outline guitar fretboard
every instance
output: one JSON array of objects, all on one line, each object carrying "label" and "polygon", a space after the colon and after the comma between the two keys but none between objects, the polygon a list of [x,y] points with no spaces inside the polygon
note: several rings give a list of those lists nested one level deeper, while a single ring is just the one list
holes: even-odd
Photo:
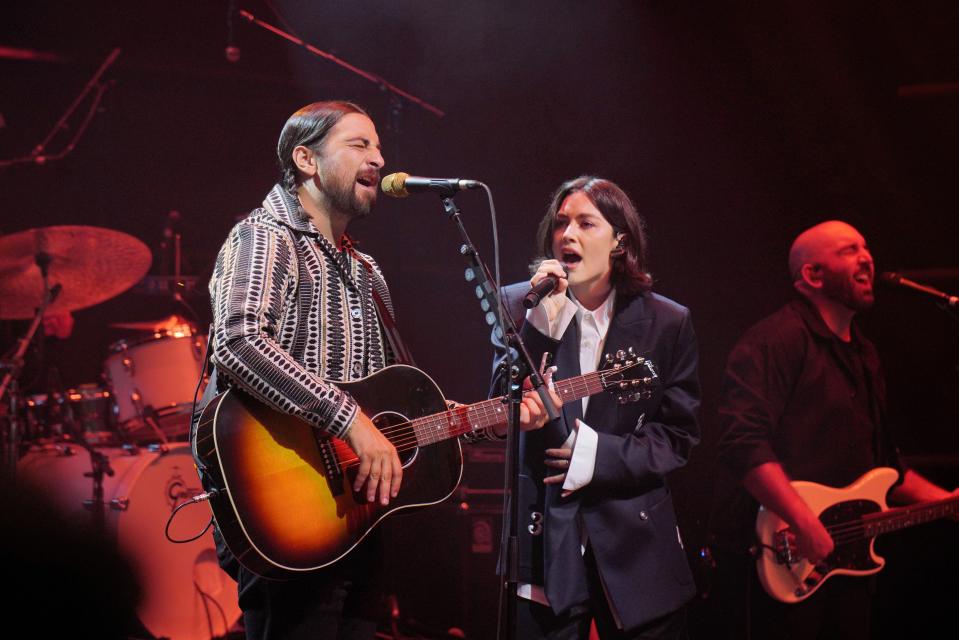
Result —
[{"label": "guitar fretboard", "polygon": [[929,522],[959,513],[959,495],[936,501],[901,507],[864,515],[860,518],[830,525],[827,529],[837,545],[864,538],[872,538],[881,534]]},{"label": "guitar fretboard", "polygon": [[938,501],[896,508],[879,513],[866,515],[862,518],[863,532],[866,537],[873,537],[877,535],[929,522],[959,513],[959,495]]},{"label": "guitar fretboard", "polygon": [[[460,407],[452,410],[411,420],[418,447],[446,440],[473,431],[482,430],[506,423],[508,407],[504,396]],[[574,401],[598,393],[604,389],[606,377],[620,374],[615,370],[607,369],[564,380],[554,382],[555,390],[564,403]]]}]

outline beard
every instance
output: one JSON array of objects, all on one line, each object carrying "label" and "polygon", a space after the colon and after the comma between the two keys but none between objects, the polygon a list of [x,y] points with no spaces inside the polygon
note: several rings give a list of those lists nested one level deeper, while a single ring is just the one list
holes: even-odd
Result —
[{"label": "beard", "polygon": [[873,307],[874,299],[871,286],[867,294],[850,275],[830,270],[824,266],[823,271],[823,291],[824,295],[856,312],[865,311]]},{"label": "beard", "polygon": [[350,219],[357,219],[365,217],[371,212],[372,207],[376,200],[376,192],[367,200],[357,194],[355,187],[356,177],[350,180],[345,179],[323,166],[320,173],[322,190],[328,199],[331,207],[345,215]]}]

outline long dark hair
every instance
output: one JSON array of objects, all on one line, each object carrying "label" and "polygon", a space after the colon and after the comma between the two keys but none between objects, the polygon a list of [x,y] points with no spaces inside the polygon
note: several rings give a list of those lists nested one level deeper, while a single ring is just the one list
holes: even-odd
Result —
[{"label": "long dark hair", "polygon": [[323,142],[331,129],[347,114],[356,113],[368,116],[367,112],[356,104],[345,101],[321,101],[304,106],[291,115],[282,129],[277,146],[277,155],[281,176],[280,181],[289,193],[295,194],[299,183],[297,169],[292,159],[292,151],[297,146],[304,146],[318,153]]},{"label": "long dark hair", "polygon": [[652,276],[647,270],[647,241],[644,222],[630,198],[621,188],[611,181],[593,176],[581,176],[562,184],[554,194],[546,214],[539,225],[536,240],[538,255],[553,259],[552,250],[554,223],[559,210],[567,197],[576,192],[583,192],[596,207],[617,234],[623,234],[622,253],[614,257],[612,266],[611,283],[618,293],[632,295],[648,292],[652,287]]}]

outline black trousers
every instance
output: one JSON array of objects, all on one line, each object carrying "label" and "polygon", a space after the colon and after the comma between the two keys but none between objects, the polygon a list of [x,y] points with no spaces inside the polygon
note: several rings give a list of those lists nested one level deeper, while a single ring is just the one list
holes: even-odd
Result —
[{"label": "black trousers", "polygon": [[587,568],[588,587],[590,598],[588,603],[576,607],[562,616],[555,615],[550,607],[522,598],[517,598],[517,630],[516,637],[525,640],[588,640],[591,621],[595,620],[598,634],[601,640],[682,640],[687,639],[686,608],[682,608],[635,629],[625,630],[619,629],[609,606],[591,550],[587,548],[584,558]]},{"label": "black trousers", "polygon": [[716,568],[710,591],[709,617],[712,637],[740,640],[825,640],[832,639],[867,640],[870,636],[871,601],[875,591],[875,577],[832,576],[808,599],[796,604],[784,604],[766,595],[758,578],[754,560],[750,556],[717,552],[714,556]]},{"label": "black trousers", "polygon": [[238,582],[239,600],[246,636],[250,640],[373,640],[383,609],[383,588],[384,574],[379,536],[374,532],[345,558],[332,566],[291,580],[268,580],[246,570],[239,564],[216,532],[217,551],[221,567]]}]

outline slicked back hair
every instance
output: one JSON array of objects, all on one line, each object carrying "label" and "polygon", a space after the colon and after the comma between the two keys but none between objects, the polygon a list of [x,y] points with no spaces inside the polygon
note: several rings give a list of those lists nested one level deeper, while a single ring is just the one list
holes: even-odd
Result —
[{"label": "slicked back hair", "polygon": [[369,116],[365,110],[353,103],[345,101],[321,101],[304,106],[291,115],[282,129],[277,146],[277,155],[281,176],[281,183],[291,194],[295,194],[299,183],[298,172],[292,158],[292,151],[297,146],[304,146],[319,154],[323,143],[330,130],[346,115],[356,113]]}]

